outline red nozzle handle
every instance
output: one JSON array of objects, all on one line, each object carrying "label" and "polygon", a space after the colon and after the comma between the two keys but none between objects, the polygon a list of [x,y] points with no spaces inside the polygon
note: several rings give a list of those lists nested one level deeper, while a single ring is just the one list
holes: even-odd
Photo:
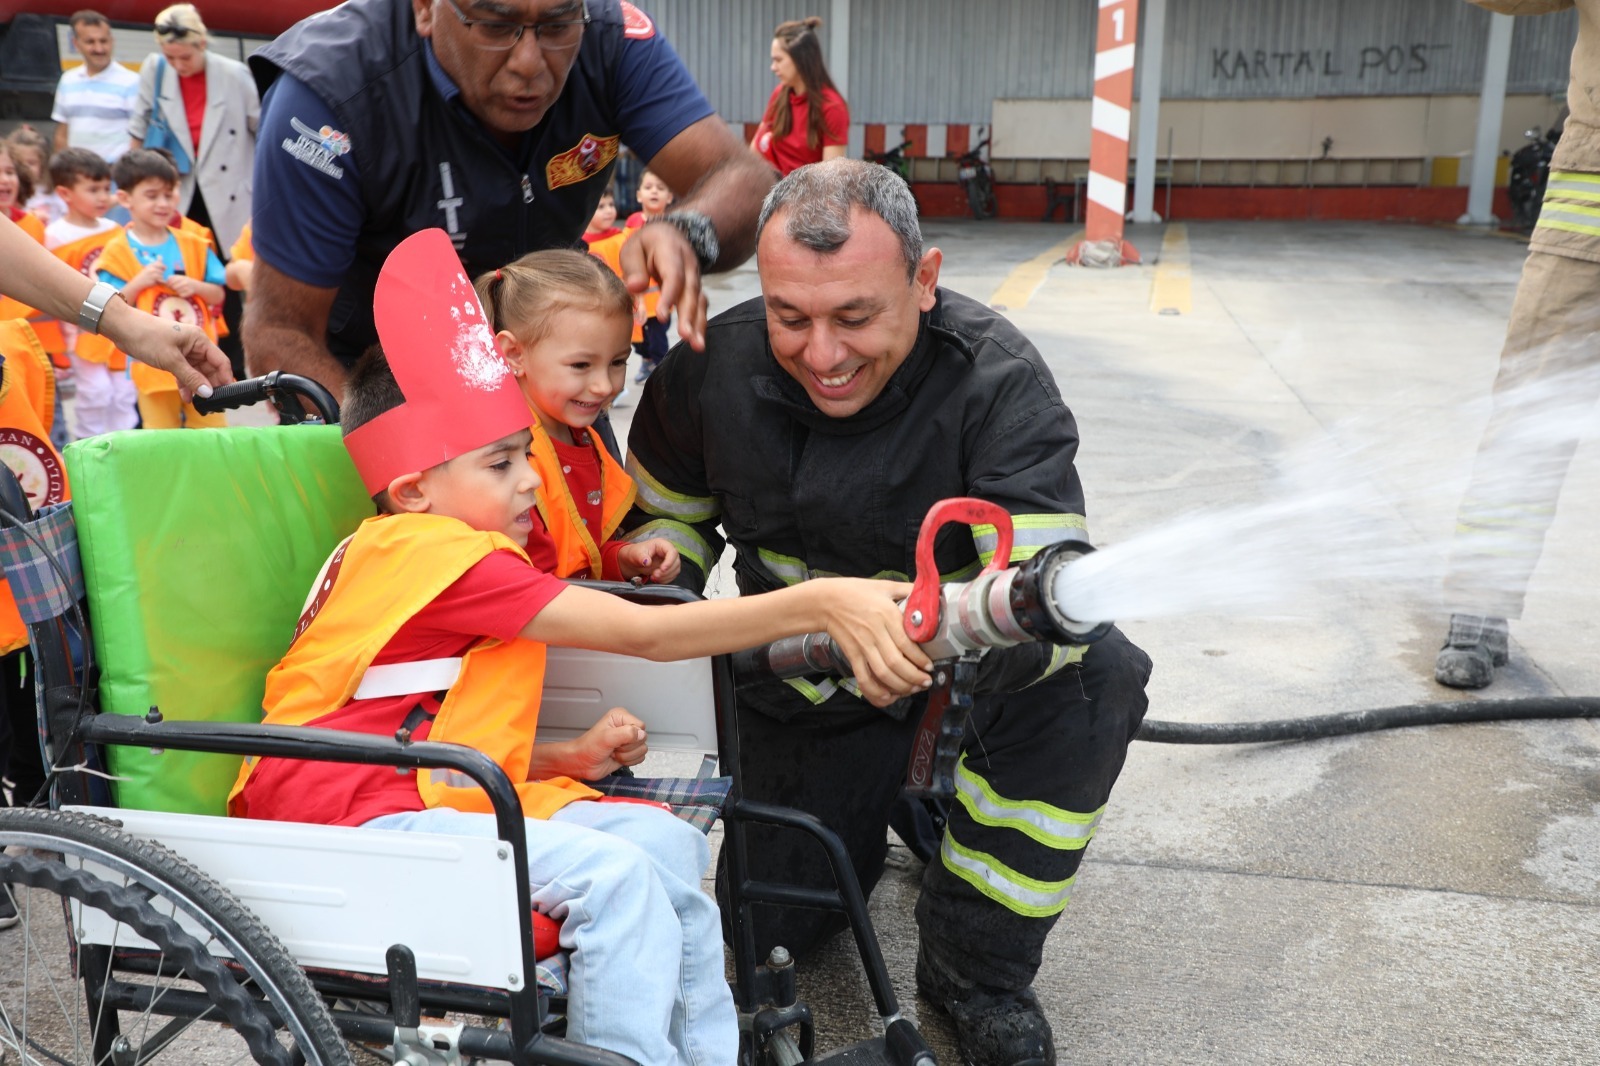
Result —
[{"label": "red nozzle handle", "polygon": [[940,603],[940,581],[934,557],[934,542],[939,529],[953,521],[970,525],[989,524],[997,528],[998,544],[992,560],[981,572],[985,573],[1009,567],[1013,538],[1013,528],[1010,513],[993,502],[967,497],[957,497],[940,501],[929,510],[919,532],[916,548],[916,572],[913,589],[906,602],[905,615],[908,636],[918,644],[930,641],[938,632]]}]

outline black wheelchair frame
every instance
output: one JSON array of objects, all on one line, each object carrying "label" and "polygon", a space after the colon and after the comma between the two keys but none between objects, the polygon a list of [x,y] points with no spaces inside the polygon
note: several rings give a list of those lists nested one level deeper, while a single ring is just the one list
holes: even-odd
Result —
[{"label": "black wheelchair frame", "polygon": [[[902,1066],[932,1066],[934,1058],[916,1027],[901,1014],[863,894],[844,845],[820,820],[803,812],[746,799],[741,793],[732,658],[713,659],[713,687],[721,765],[734,781],[721,813],[728,866],[735,1001],[747,1038],[741,1046],[741,1064],[791,1061],[796,1050],[804,1061],[878,1062]],[[308,727],[164,721],[157,707],[144,717],[102,714],[92,706],[97,679],[92,661],[81,671],[74,663],[65,616],[30,625],[44,727],[57,768],[52,771],[52,807],[92,803],[100,787],[81,771],[95,748],[114,745],[237,755],[262,755],[416,769],[448,769],[468,775],[490,796],[501,840],[512,848],[523,970],[518,987],[508,990],[432,986],[419,981],[410,951],[402,943],[388,947],[388,985],[306,970],[344,1039],[380,1045],[394,1040],[397,1029],[417,1029],[425,1010],[504,1017],[510,1028],[464,1027],[459,1054],[529,1066],[622,1066],[630,1059],[547,1034],[536,974],[525,825],[515,790],[504,771],[484,754],[463,746]],[[884,1031],[882,1037],[816,1057],[811,1009],[797,1000],[794,966],[785,956],[757,959],[749,909],[759,903],[836,910],[847,918]],[[746,861],[746,840],[753,826],[794,828],[815,838],[826,856],[837,887],[831,891],[753,880]],[[276,374],[220,389],[205,407],[224,410],[271,399],[289,422],[302,420],[298,395],[309,395],[323,417],[337,416],[332,397],[313,382]],[[90,980],[86,966],[85,990],[98,1009],[149,1009],[136,986]],[[14,527],[31,516],[21,486],[10,476],[0,479],[0,523]],[[607,586],[636,602],[661,604],[694,600],[694,594],[669,586]],[[207,997],[167,992],[160,1012],[178,1019],[206,1014]],[[96,1062],[116,1061],[104,1036],[95,1035]],[[349,1009],[351,1000],[380,1005],[386,992],[388,1014]],[[0,886],[9,880],[7,862],[0,848]],[[86,627],[81,637],[87,660],[89,641]],[[781,1041],[790,1041],[788,1055],[777,1052]]]}]

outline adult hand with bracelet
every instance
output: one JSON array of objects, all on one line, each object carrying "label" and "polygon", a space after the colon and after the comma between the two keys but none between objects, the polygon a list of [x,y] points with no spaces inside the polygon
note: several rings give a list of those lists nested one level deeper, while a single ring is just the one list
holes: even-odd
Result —
[{"label": "adult hand with bracelet", "polygon": [[209,395],[212,387],[230,383],[233,378],[227,357],[195,326],[161,319],[128,306],[110,285],[96,282],[65,264],[8,219],[0,219],[0,262],[8,266],[0,278],[0,291],[50,316],[107,336],[124,352],[148,364],[170,372],[177,378],[183,399]]}]

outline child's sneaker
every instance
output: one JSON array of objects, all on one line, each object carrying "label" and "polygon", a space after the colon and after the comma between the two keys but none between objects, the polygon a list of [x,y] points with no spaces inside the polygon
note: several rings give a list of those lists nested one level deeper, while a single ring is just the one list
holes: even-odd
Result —
[{"label": "child's sneaker", "polygon": [[653,370],[653,366],[650,363],[646,362],[641,365],[634,379],[634,384],[641,384],[645,383]]},{"label": "child's sneaker", "polygon": [[625,386],[613,400],[611,404],[612,408],[625,408],[631,405],[630,389]]}]

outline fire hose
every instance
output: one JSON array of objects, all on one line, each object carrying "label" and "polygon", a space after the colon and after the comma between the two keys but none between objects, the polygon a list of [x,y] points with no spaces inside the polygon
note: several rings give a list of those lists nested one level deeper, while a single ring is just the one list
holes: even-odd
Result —
[{"label": "fire hose", "polygon": [[[934,662],[934,682],[907,768],[907,794],[924,797],[949,797],[953,791],[953,775],[981,657],[989,651],[1035,641],[1069,644],[1090,644],[1110,631],[1112,622],[1074,619],[1056,591],[1062,571],[1093,549],[1084,542],[1062,541],[1045,547],[1013,568],[1010,563],[1013,532],[1010,515],[996,504],[969,498],[944,499],[929,511],[918,534],[914,587],[904,606],[907,633]],[[1255,722],[1201,723],[1145,720],[1133,739],[1170,744],[1242,744],[1309,740],[1411,726],[1492,721],[1600,717],[1600,698],[1547,697],[1509,700],[1471,700],[1406,705],[1308,717]],[[743,686],[770,679],[825,674],[849,677],[853,671],[827,634],[814,633],[785,639],[736,654],[733,665],[736,683]],[[956,521],[993,527],[999,543],[992,559],[972,581],[940,583],[933,555],[933,540],[942,526]]]}]

